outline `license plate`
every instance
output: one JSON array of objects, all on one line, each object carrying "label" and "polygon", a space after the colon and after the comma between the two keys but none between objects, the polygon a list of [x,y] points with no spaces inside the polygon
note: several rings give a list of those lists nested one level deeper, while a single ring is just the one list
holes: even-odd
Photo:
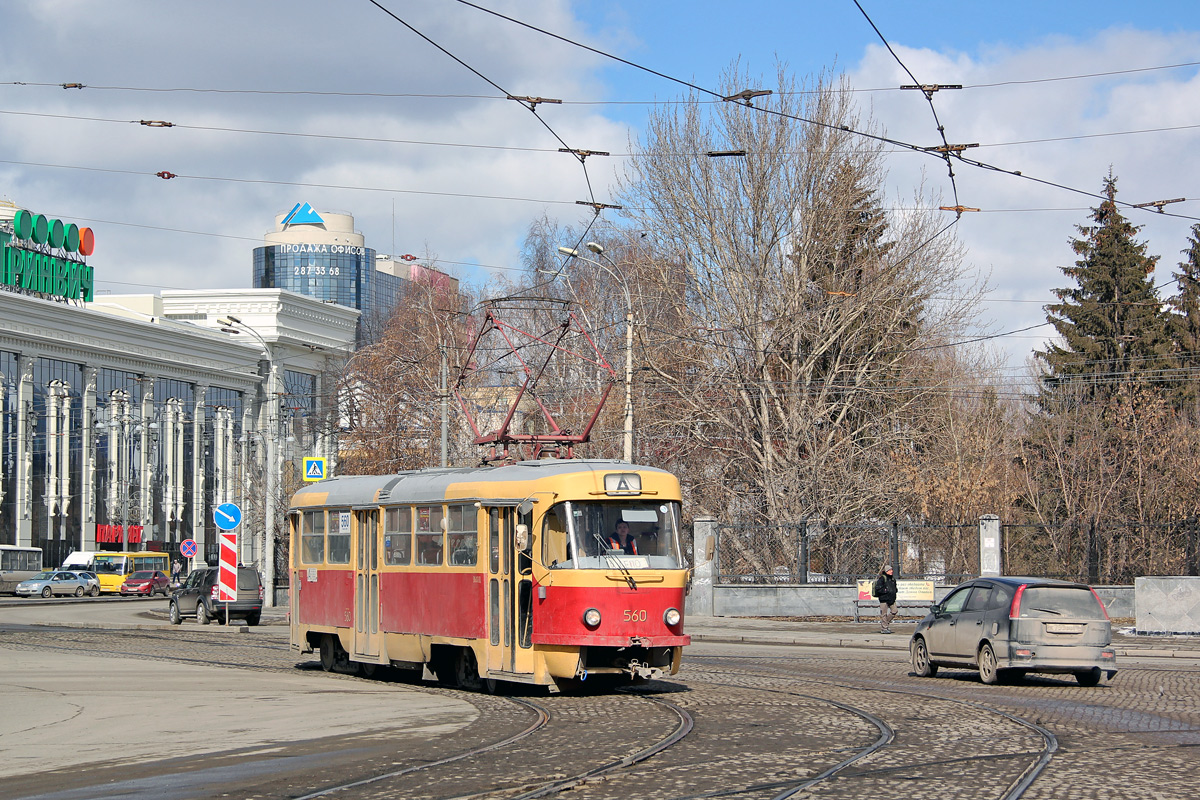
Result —
[{"label": "license plate", "polygon": [[1047,633],[1076,634],[1082,632],[1083,628],[1083,624],[1057,623],[1045,623],[1045,629]]}]

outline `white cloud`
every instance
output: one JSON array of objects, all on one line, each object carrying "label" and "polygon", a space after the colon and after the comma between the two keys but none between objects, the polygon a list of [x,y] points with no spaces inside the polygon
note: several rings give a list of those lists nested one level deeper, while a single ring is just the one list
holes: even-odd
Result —
[{"label": "white cloud", "polygon": [[[1200,80],[1194,67],[1064,81],[1028,83],[936,93],[933,98],[950,144],[981,143],[965,156],[1031,177],[1098,194],[1110,167],[1118,178],[1118,200],[1133,203],[1192,196],[1192,201],[1171,206],[1170,211],[1200,217],[1194,161],[1187,155],[1200,147],[1200,129],[1000,146],[1006,143],[1200,124]],[[1025,179],[955,164],[959,201],[984,212],[965,214],[957,232],[969,248],[968,257],[982,272],[990,271],[995,290],[987,307],[997,330],[1008,330],[1046,321],[1040,304],[1052,301],[1051,289],[1068,285],[1058,267],[1075,261],[1069,243],[1099,200]],[[1033,80],[1193,61],[1200,39],[1196,34],[1161,34],[1121,29],[1106,31],[1085,42],[1052,37],[1023,49],[993,48],[977,58],[892,46],[922,83],[976,85]],[[894,138],[924,146],[940,144],[928,106],[920,92],[872,94],[874,113]],[[1193,222],[1132,210],[1126,216],[1144,228],[1140,238],[1149,242],[1149,252],[1162,255],[1156,280],[1163,284],[1178,261]],[[855,86],[896,86],[913,82],[882,47],[871,47],[851,75]],[[922,167],[950,205],[950,188],[944,165],[935,160],[904,154],[892,159],[891,179],[897,186],[912,186]],[[1002,344],[1015,368],[1039,341],[1016,337]]]},{"label": "white cloud", "polygon": [[[353,213],[369,245],[382,252],[391,251],[394,207],[397,251],[420,253],[427,247],[447,260],[512,265],[526,226],[542,209],[535,203],[439,196],[432,192],[572,201],[588,197],[581,169],[546,128],[520,104],[496,98],[498,90],[369,4],[306,2],[211,3],[200,6],[122,0],[105,4],[26,2],[6,15],[6,39],[30,44],[0,51],[0,74],[25,83],[84,82],[83,91],[47,86],[0,86],[0,110],[74,118],[0,114],[0,135],[7,164],[0,164],[0,194],[25,207],[79,221],[94,220],[98,243],[93,263],[101,287],[118,291],[245,286],[251,282],[251,252],[278,214],[300,200]],[[388,3],[397,14],[509,93],[549,97],[595,96],[595,57],[464,6]],[[597,149],[596,140],[625,141],[624,127],[581,107],[543,105],[538,111],[570,146]],[[578,28],[563,0],[494,4],[568,35]],[[548,149],[548,154],[238,133],[253,130]],[[117,91],[104,86],[481,96],[487,97],[408,97]],[[174,128],[148,128],[128,121],[173,121]],[[170,181],[150,176],[161,169],[181,176]]]}]

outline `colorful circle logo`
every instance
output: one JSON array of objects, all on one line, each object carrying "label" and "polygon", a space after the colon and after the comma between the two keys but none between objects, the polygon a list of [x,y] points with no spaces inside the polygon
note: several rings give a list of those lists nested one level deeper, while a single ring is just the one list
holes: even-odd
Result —
[{"label": "colorful circle logo", "polygon": [[41,214],[34,214],[28,210],[20,209],[14,219],[14,233],[17,239],[28,240],[41,245],[49,244],[53,248],[65,250],[70,253],[77,252],[83,256],[90,256],[94,251],[95,242],[94,234],[90,228],[80,227],[74,223],[67,224],[57,219],[52,220]]}]

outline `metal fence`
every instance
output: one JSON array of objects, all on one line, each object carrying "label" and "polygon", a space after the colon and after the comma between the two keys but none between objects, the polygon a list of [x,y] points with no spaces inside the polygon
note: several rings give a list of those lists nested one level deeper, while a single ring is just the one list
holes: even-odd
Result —
[{"label": "metal fence", "polygon": [[979,573],[978,527],[976,523],[948,526],[918,526],[892,522],[834,524],[819,520],[808,520],[803,522],[768,525],[727,524],[718,527],[716,549],[716,581],[726,583],[772,584],[846,584],[877,575],[884,564],[891,564],[897,577],[955,583]]},{"label": "metal fence", "polygon": [[1200,521],[1193,517],[1175,522],[1153,523],[1101,521],[1056,525],[1012,524],[1001,525],[1003,568],[1006,574],[1057,578],[1106,585],[1132,584],[1136,577],[1148,575],[1200,575]]},{"label": "metal fence", "polygon": [[[877,575],[882,564],[891,564],[898,578],[931,580],[948,586],[979,575],[979,523],[932,526],[879,522],[832,524],[818,519],[799,522],[770,525],[727,524],[718,526],[715,573],[717,582],[752,584],[847,584]],[[1200,575],[1200,518],[1190,517],[1184,520],[1158,523],[1103,521],[1049,525],[1009,523],[1000,525],[1002,573],[1071,580],[1103,585],[1130,585],[1136,577],[1150,575]]]}]

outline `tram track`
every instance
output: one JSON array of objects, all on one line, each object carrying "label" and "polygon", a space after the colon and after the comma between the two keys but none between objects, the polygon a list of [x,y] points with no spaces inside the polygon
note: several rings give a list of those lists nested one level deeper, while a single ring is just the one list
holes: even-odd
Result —
[{"label": "tram track", "polygon": [[[695,717],[683,706],[643,690],[538,700],[527,697],[486,697],[458,691],[429,686],[413,686],[418,692],[449,693],[477,706],[483,719],[501,719],[496,702],[518,706],[535,719],[512,735],[425,763],[412,763],[420,754],[400,755],[405,765],[302,793],[303,781],[293,781],[288,797],[310,800],[325,797],[370,798],[419,797],[435,800],[531,800],[573,790],[573,798],[639,796],[621,787],[654,783],[654,770],[645,770],[645,762],[668,753],[695,729]],[[785,719],[805,716],[831,724],[818,707],[836,709],[874,731],[870,740],[851,745],[853,731],[832,733],[823,740],[802,745],[799,757],[784,759],[772,769],[776,774],[812,768],[816,773],[758,781],[731,781],[722,769],[687,776],[688,788],[702,788],[699,792],[667,792],[657,795],[682,800],[722,797],[748,797],[781,800],[816,791],[840,779],[860,780],[901,774],[914,768],[928,770],[985,759],[1004,760],[1020,755],[1012,753],[866,767],[870,758],[891,746],[897,737],[893,726],[867,705],[812,693],[794,685],[800,679],[807,687],[822,686],[838,692],[885,692],[910,696],[916,693],[813,678],[800,678],[766,668],[741,669],[721,664],[712,675],[697,675],[702,684],[732,692],[723,702],[733,705],[758,702],[764,693],[804,704],[791,711],[785,706],[773,725],[787,724]],[[649,739],[647,713],[628,706],[619,715],[637,721],[635,746],[628,754],[597,762],[589,756],[631,744],[628,740],[596,737],[595,746],[573,759],[566,773],[553,774],[559,763],[530,764],[531,755],[555,750],[555,742],[570,740],[571,713],[588,718],[604,713],[619,698],[618,703],[652,704],[671,715],[671,725],[657,724],[659,735]],[[276,644],[247,642],[233,636],[225,643],[236,649],[228,659],[196,658],[183,653],[148,653],[166,641],[178,642],[178,637],[142,637],[123,639],[136,647],[112,647],[80,642],[58,645],[43,641],[38,648],[92,653],[112,657],[153,658],[181,663],[289,671],[299,666],[279,657],[272,668],[258,662],[255,652],[291,656]],[[1004,800],[1018,800],[1049,761],[1053,748],[1044,751],[1022,770],[1000,797]],[[1005,718],[1035,729],[1034,724],[986,705],[922,694],[926,700],[948,702]],[[715,752],[720,735],[707,729],[700,752]],[[761,681],[788,682],[787,686],[753,684]],[[208,637],[199,637],[188,645],[202,645]],[[372,680],[345,675],[344,680]],[[520,762],[520,771],[505,766]],[[683,696],[705,690],[694,687]],[[792,749],[780,742],[782,752]]]},{"label": "tram track", "polygon": [[[801,678],[778,672],[752,672],[744,670],[740,673],[745,676],[788,681],[803,680],[806,684],[824,686],[843,691],[876,692],[911,697],[918,697],[928,701],[949,703],[978,710],[1007,720],[1034,732],[1041,738],[1042,746],[1035,754],[1016,753],[977,755],[902,765],[871,771],[877,774],[884,771],[894,774],[916,767],[926,768],[979,761],[998,761],[1026,755],[1035,755],[1033,759],[1004,790],[997,800],[1020,800],[1036,779],[1049,764],[1058,747],[1057,737],[1049,730],[1033,721],[992,706],[972,701],[904,689],[895,689],[814,678]],[[851,758],[835,769],[830,769],[808,782],[774,796],[770,800],[784,800],[824,780],[842,773],[853,763],[860,761],[884,745],[880,744]],[[704,656],[703,660],[747,659],[731,656]],[[697,800],[702,797],[724,796],[711,793],[677,800]],[[835,705],[843,705],[823,698]]]},{"label": "tram track", "polygon": [[549,711],[539,704],[518,698],[508,698],[513,702],[532,710],[536,716],[535,721],[525,729],[503,740],[479,747],[426,764],[415,765],[374,776],[330,787],[292,799],[295,800],[312,800],[371,785],[382,781],[395,779],[418,771],[440,767],[465,759],[478,756],[498,749],[511,746],[535,733],[546,725],[551,717]]},{"label": "tram track", "polygon": [[[900,677],[891,661],[831,657],[817,662],[797,658],[694,654],[679,677],[630,692],[538,696],[530,687],[514,687],[512,695],[492,696],[414,683],[417,692],[455,697],[476,706],[480,716],[460,733],[389,744],[364,758],[347,753],[334,773],[308,767],[279,775],[279,783],[247,785],[245,793],[261,798],[420,798],[424,800],[518,800],[558,796],[587,800],[650,796],[683,800],[725,797],[765,800],[819,796],[904,796],[918,800],[963,796],[1023,800],[1062,796],[1083,777],[1113,775],[1105,749],[1083,739],[1100,718],[1108,731],[1125,736],[1121,771],[1138,770],[1142,798],[1156,785],[1151,773],[1167,764],[1187,786],[1188,744],[1169,744],[1164,737],[1196,731],[1187,716],[1193,682],[1159,683],[1152,676],[1131,691],[1132,672],[1118,689],[1088,693],[1047,680],[1019,689],[983,689],[967,674],[937,682]],[[189,635],[176,629],[161,635],[143,631],[45,630],[0,631],[0,643],[25,648],[284,672],[306,668],[284,644],[248,636]],[[387,671],[371,679],[338,673],[331,680],[390,682]],[[1102,797],[1105,777],[1095,777],[1082,797]],[[1156,717],[1144,719],[1144,704],[1157,700]],[[1139,736],[1156,736],[1156,743],[1138,744]],[[262,764],[276,757],[263,750]]]}]

